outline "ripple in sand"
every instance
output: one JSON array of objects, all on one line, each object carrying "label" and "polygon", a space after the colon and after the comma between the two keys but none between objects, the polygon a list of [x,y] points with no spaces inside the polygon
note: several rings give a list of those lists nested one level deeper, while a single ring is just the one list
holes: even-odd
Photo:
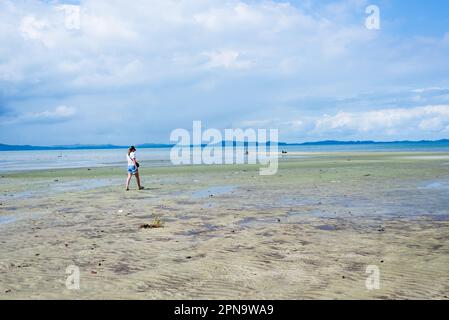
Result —
[{"label": "ripple in sand", "polygon": [[128,275],[140,271],[140,269],[135,267],[132,267],[127,264],[123,263],[117,263],[116,265],[112,266],[112,270],[115,274],[122,275]]},{"label": "ripple in sand", "polygon": [[268,225],[281,224],[308,224],[310,220],[307,219],[308,217],[326,219],[336,219],[336,214],[323,211],[305,211],[303,212],[289,211],[286,216],[270,217],[259,218],[253,217],[248,217],[241,220],[236,223],[243,227],[263,227]]},{"label": "ripple in sand", "polygon": [[214,225],[206,223],[205,223],[201,225],[201,228],[194,229],[178,233],[177,232],[178,235],[189,236],[195,236],[204,235],[209,237],[213,237],[213,235],[209,233],[219,230],[219,226]]},{"label": "ripple in sand", "polygon": [[247,217],[237,222],[238,225],[244,227],[254,227],[256,228],[260,227],[264,227],[268,225],[276,224],[280,222],[280,218],[268,217],[270,218],[263,218]]}]

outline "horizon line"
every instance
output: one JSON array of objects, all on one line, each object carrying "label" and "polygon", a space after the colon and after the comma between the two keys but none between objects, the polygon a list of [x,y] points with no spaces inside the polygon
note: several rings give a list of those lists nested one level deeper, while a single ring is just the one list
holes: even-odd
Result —
[{"label": "horizon line", "polygon": [[[81,143],[62,145],[30,145],[26,144],[18,145],[0,143],[0,151],[18,151],[25,150],[62,150],[85,149],[121,149],[128,148],[129,146],[110,144],[79,144]],[[428,140],[397,140],[387,141],[365,140],[326,140],[297,142],[277,142],[278,145],[286,146],[327,145],[363,144],[381,144],[404,143],[440,143],[449,142],[449,139],[443,138],[444,139]],[[174,143],[141,143],[134,146],[141,148],[168,148],[178,145]],[[250,142],[238,140],[222,140],[221,142],[215,143],[215,145],[232,142],[234,144],[242,144],[246,145],[250,144],[254,144],[258,145],[258,142]],[[192,144],[188,145],[181,145],[185,147],[208,146],[207,142],[200,145],[196,145]],[[273,141],[268,141],[264,144],[273,144]]]}]

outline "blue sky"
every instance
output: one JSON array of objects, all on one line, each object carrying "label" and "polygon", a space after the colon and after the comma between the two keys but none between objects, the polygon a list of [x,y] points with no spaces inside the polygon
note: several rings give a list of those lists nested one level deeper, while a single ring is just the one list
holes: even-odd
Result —
[{"label": "blue sky", "polygon": [[[213,0],[122,1],[114,0],[52,1],[0,0],[0,143],[45,145],[62,144],[135,144],[147,142],[168,142],[171,131],[177,128],[191,128],[193,120],[201,120],[206,128],[278,128],[281,141],[312,141],[328,139],[365,140],[439,139],[449,137],[449,21],[445,15],[449,10],[448,1],[390,0],[263,1]],[[365,8],[372,4],[380,8],[381,30],[367,30]],[[72,10],[80,10],[80,20],[70,20]]]}]

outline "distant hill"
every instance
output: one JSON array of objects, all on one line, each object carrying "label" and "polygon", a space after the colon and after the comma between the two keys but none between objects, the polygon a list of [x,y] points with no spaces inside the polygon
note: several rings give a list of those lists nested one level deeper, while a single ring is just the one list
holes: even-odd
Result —
[{"label": "distant hill", "polygon": [[[338,145],[361,145],[384,144],[449,144],[449,139],[442,139],[440,140],[400,141],[383,142],[369,141],[341,141],[331,140],[311,142],[295,143],[278,142],[278,146],[315,146]],[[73,145],[45,146],[17,145],[0,144],[0,151],[16,151],[39,150],[81,150],[104,149],[125,149],[129,146],[121,146],[109,144],[103,145],[83,145],[79,144]],[[136,145],[137,148],[170,148],[174,146],[174,144],[166,144],[146,143],[142,144]],[[217,144],[224,146],[227,145],[240,145],[238,146],[258,145],[258,143],[251,143],[239,141],[223,141]],[[274,142],[267,142],[268,146]],[[205,144],[201,145],[205,147]]]},{"label": "distant hill", "polygon": [[[122,146],[109,144],[103,145],[80,145],[82,144],[71,145],[44,146],[18,145],[14,145],[0,144],[0,151],[16,151],[39,150],[82,150],[115,149],[127,149],[129,146]],[[137,148],[170,148],[174,145],[170,144],[161,144],[147,143],[145,144],[136,145]]]},{"label": "distant hill", "polygon": [[313,142],[295,143],[289,143],[286,145],[296,145],[309,146],[318,145],[316,146],[323,145],[358,145],[381,144],[430,144],[428,143],[437,144],[441,143],[445,144],[449,143],[449,139],[442,139],[440,140],[429,140],[411,141],[407,140],[401,141],[389,141],[385,142],[379,141],[370,141],[372,140],[364,141],[342,141],[330,140]]},{"label": "distant hill", "polygon": [[144,144],[139,144],[135,146],[138,148],[170,148],[174,146],[174,144],[160,144],[150,143],[146,143]]},{"label": "distant hill", "polygon": [[100,149],[112,149],[127,148],[125,147],[118,146],[112,145],[71,145],[49,146],[42,146],[20,145],[12,145],[0,144],[0,151],[15,151],[38,150],[77,150]]}]

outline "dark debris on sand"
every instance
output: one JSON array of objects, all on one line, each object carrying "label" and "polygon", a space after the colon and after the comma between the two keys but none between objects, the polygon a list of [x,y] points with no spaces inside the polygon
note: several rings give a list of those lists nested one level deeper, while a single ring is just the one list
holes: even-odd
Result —
[{"label": "dark debris on sand", "polygon": [[148,229],[159,228],[163,227],[162,225],[148,224],[143,224],[139,226],[141,227],[139,228],[144,229]]}]

